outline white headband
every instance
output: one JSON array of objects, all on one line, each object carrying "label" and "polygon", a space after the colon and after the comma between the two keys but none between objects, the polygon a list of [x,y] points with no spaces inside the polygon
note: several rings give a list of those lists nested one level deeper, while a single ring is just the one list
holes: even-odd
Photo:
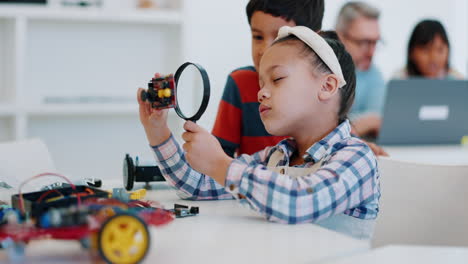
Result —
[{"label": "white headband", "polygon": [[290,35],[294,35],[302,41],[312,49],[322,60],[339,79],[339,88],[343,87],[346,83],[342,73],[341,67],[335,53],[325,40],[322,37],[312,30],[304,26],[296,26],[294,27],[284,26],[280,28],[276,41],[286,37]]}]

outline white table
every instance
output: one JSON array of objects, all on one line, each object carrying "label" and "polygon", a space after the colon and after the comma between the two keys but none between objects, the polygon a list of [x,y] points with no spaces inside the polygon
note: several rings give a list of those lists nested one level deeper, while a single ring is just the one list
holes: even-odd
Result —
[{"label": "white table", "polygon": [[380,248],[364,253],[349,257],[346,257],[327,263],[332,264],[353,264],[357,263],[362,264],[396,264],[394,263],[403,264],[412,264],[416,263],[427,264],[438,264],[442,263],[453,264],[464,264],[468,263],[468,248],[444,247],[413,246],[393,245]]},{"label": "white table", "polygon": [[442,145],[440,146],[436,145],[431,146],[382,146],[389,154],[392,159],[410,162],[419,163],[423,163],[437,165],[468,165],[468,146],[452,145],[453,146]]},{"label": "white table", "polygon": [[[197,216],[177,219],[167,226],[151,229],[151,250],[143,263],[207,263],[267,263],[271,264],[300,263],[317,263],[343,256],[360,253],[369,249],[369,242],[357,240],[350,237],[322,228],[313,224],[287,225],[272,223],[267,221],[250,210],[242,207],[235,201],[231,200],[223,201],[193,201],[179,200],[174,191],[166,188],[149,192],[146,198],[159,201],[167,208],[172,208],[174,203],[200,207],[200,214]],[[50,240],[33,242],[26,248],[27,262],[40,263],[89,263],[90,259],[84,250],[81,250],[79,244],[73,241],[67,242]],[[0,257],[1,264],[6,258],[5,253],[1,252]]]}]

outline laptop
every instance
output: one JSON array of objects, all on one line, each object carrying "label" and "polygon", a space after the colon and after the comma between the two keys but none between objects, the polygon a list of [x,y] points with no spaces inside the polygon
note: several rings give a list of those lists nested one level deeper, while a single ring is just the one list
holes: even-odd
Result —
[{"label": "laptop", "polygon": [[382,126],[377,140],[377,144],[382,145],[413,145],[454,144],[460,144],[462,137],[468,134],[468,81],[464,80],[440,80],[418,79],[410,79],[408,80],[391,80],[388,84],[383,114]]}]

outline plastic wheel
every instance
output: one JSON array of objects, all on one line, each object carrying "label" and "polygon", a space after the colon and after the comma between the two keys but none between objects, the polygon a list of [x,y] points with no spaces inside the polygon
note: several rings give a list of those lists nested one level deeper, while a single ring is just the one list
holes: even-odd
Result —
[{"label": "plastic wheel", "polygon": [[122,264],[139,263],[146,256],[150,243],[150,237],[147,226],[141,219],[136,216],[128,214],[117,214],[106,221],[102,226],[98,236],[98,247],[101,257],[108,263]]},{"label": "plastic wheel", "polygon": [[129,154],[126,154],[123,164],[123,180],[124,186],[126,189],[127,190],[131,190],[133,187],[135,179],[135,167],[132,159]]}]

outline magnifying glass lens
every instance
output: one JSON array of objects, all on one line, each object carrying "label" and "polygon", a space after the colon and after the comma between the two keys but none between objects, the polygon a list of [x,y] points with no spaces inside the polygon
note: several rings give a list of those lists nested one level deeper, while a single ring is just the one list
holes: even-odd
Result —
[{"label": "magnifying glass lens", "polygon": [[197,68],[192,65],[188,65],[183,71],[177,81],[176,90],[177,106],[185,118],[191,117],[195,115],[200,107],[202,102],[203,94],[203,81]]},{"label": "magnifying glass lens", "polygon": [[199,120],[202,115],[205,111],[208,105],[210,94],[210,84],[208,75],[203,67],[194,63],[186,62],[179,67],[175,73],[176,97],[176,102],[175,111],[181,118],[195,122]]}]

